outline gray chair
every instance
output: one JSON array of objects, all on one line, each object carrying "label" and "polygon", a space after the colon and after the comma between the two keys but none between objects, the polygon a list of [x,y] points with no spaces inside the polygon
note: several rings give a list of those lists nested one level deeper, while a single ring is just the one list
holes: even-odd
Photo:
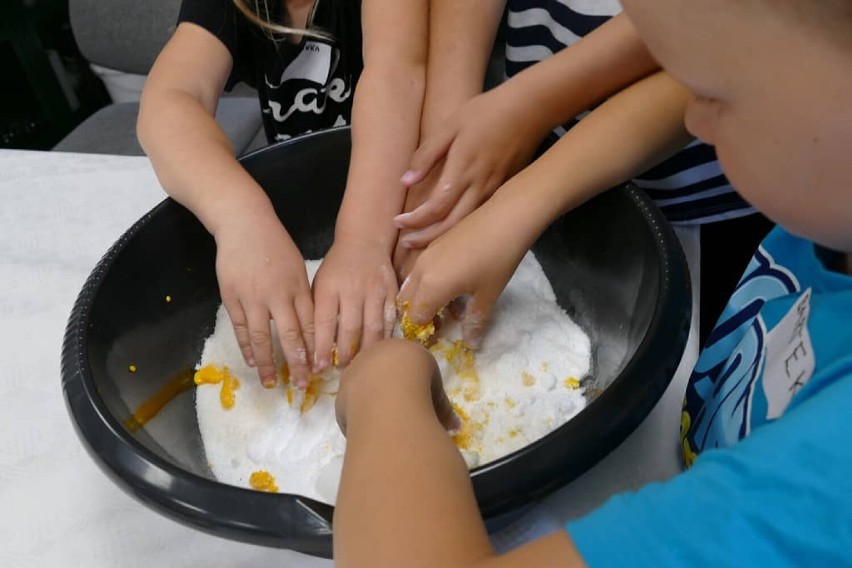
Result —
[{"label": "gray chair", "polygon": [[[160,51],[174,31],[181,0],[69,0],[71,26],[80,50],[89,62],[107,68],[140,75],[147,74]],[[139,108],[138,102],[127,102],[108,105],[88,118],[54,147],[55,151],[131,155],[145,155],[137,140],[135,127]],[[256,96],[222,97],[217,113],[216,119],[229,139],[236,155],[264,144],[260,107]]]}]

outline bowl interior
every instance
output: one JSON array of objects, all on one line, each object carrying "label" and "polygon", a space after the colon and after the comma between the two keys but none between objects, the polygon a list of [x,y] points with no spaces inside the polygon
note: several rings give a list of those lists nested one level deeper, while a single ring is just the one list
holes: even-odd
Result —
[{"label": "bowl interior", "polygon": [[[571,422],[582,419],[585,433],[562,427],[529,452],[522,451],[473,472],[474,485],[486,516],[504,513],[578,475],[623,439],[651,407],[615,413],[605,398],[608,391],[621,390],[626,398],[652,383],[651,406],[665,387],[683,348],[676,330],[667,332],[660,320],[661,303],[672,304],[680,328],[689,317],[688,290],[682,282],[670,283],[674,237],[644,196],[632,188],[619,188],[595,199],[554,223],[533,248],[556,292],[559,303],[591,337],[594,363],[586,384],[590,397],[596,399]],[[215,274],[215,244],[199,222],[184,208],[167,199],[133,227],[97,269],[80,298],[90,293],[81,319],[68,327],[81,326],[85,353],[80,380],[91,383],[90,403],[116,438],[130,444],[134,453],[149,452],[167,464],[201,478],[212,479],[198,432],[192,389],[177,397],[143,428],[133,433],[122,426],[136,408],[176,375],[192,369],[199,359],[204,339],[212,332],[215,312],[220,301]],[[243,164],[269,194],[280,217],[306,258],[321,258],[332,243],[334,222],[345,185],[349,151],[349,131],[343,128],[275,146],[243,158]],[[669,333],[668,348],[672,355],[652,363],[664,368],[663,379],[638,378],[628,381],[624,376],[645,352],[650,336]],[[601,440],[588,433],[596,425],[611,432]],[[527,480],[523,474],[525,460],[533,465]],[[613,438],[611,420],[624,431]]]}]

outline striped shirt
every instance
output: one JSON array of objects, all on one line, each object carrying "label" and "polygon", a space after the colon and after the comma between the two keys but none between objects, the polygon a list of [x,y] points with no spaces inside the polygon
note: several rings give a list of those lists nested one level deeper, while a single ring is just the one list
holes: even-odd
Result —
[{"label": "striped shirt", "polygon": [[[634,183],[645,190],[672,222],[700,224],[734,218],[753,213],[753,209],[737,194],[723,174],[713,148],[699,141],[694,141],[680,152],[634,179]],[[505,71],[507,78],[573,44],[620,12],[621,6],[619,0],[508,0]],[[546,143],[552,144],[578,121],[579,117],[555,129]]]}]

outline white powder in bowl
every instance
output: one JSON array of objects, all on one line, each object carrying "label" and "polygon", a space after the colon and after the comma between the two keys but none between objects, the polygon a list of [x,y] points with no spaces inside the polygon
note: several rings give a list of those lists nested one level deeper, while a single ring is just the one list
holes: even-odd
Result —
[{"label": "white powder in bowl", "polygon": [[[473,354],[461,347],[461,324],[448,316],[441,327],[438,342],[431,348],[443,373],[445,389],[465,424],[453,437],[470,468],[493,461],[539,439],[576,415],[587,404],[579,381],[588,373],[590,365],[590,341],[585,334],[558,305],[551,286],[532,253],[527,254],[497,303],[482,348]],[[314,382],[317,393],[314,405],[302,413],[304,394],[281,383],[273,389],[262,388],[254,369],[249,368],[243,361],[224,308],[219,309],[214,333],[207,339],[199,366],[227,367],[240,384],[234,393],[234,406],[225,410],[220,400],[221,384],[201,384],[196,391],[196,404],[199,427],[208,462],[215,477],[226,484],[248,487],[252,472],[268,471],[274,478],[279,492],[297,494],[334,504],[346,442],[335,422],[334,399],[339,379],[337,371],[329,371]],[[311,281],[321,261],[306,261]],[[273,341],[276,361],[284,362],[277,340]]]}]

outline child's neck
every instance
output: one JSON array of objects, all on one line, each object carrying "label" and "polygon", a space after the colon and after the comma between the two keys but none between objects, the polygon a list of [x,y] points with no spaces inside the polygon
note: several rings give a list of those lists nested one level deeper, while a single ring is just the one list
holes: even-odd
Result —
[{"label": "child's neck", "polygon": [[314,4],[314,0],[284,0],[284,5],[288,18],[289,25],[292,27],[302,29],[307,26],[307,20]]}]

